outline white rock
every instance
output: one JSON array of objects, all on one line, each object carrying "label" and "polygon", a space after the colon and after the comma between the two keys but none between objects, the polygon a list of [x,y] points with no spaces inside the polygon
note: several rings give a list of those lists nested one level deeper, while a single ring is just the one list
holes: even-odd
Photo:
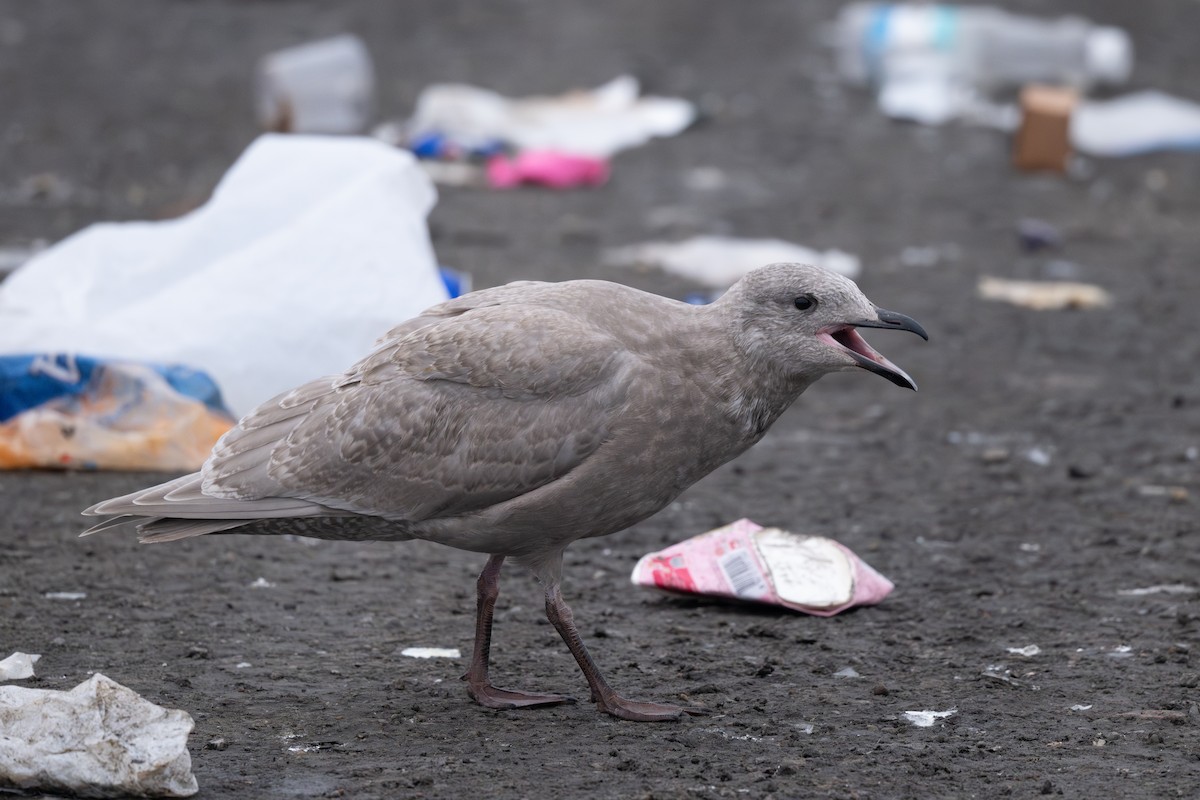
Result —
[{"label": "white rock", "polygon": [[199,791],[186,745],[194,720],[184,711],[161,708],[99,673],[69,691],[40,690],[14,686],[0,686],[0,784],[24,789],[70,793],[88,797],[188,797]]}]

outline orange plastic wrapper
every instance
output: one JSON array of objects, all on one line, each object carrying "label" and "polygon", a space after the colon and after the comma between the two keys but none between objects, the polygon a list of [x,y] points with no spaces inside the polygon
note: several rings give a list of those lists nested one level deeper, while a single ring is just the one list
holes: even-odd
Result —
[{"label": "orange plastic wrapper", "polygon": [[721,597],[781,606],[812,615],[831,616],[852,607],[880,603],[893,589],[895,585],[842,544],[828,538],[801,535],[774,528],[765,528],[747,519],[742,519],[641,558],[630,576],[633,584],[667,591]]},{"label": "orange plastic wrapper", "polygon": [[54,398],[0,423],[0,469],[38,468],[188,471],[200,468],[218,438],[234,424],[234,419],[194,398],[179,393],[153,369],[142,365],[121,363],[96,370],[82,393]]}]

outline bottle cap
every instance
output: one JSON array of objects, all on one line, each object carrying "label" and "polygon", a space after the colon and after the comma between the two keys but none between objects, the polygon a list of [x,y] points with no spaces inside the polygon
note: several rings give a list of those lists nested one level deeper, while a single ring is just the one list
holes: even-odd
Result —
[{"label": "bottle cap", "polygon": [[1132,70],[1133,62],[1132,44],[1128,35],[1124,30],[1113,27],[1097,27],[1089,33],[1086,40],[1086,65],[1088,75],[1095,80],[1106,83],[1117,84],[1127,81]]}]

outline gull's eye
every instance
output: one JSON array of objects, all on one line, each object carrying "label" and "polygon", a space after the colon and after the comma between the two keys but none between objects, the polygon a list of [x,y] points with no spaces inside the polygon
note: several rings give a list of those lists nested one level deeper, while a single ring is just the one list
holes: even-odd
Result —
[{"label": "gull's eye", "polygon": [[817,304],[816,300],[810,293],[796,297],[794,300],[794,304],[795,308],[802,311],[806,311],[814,308]]}]

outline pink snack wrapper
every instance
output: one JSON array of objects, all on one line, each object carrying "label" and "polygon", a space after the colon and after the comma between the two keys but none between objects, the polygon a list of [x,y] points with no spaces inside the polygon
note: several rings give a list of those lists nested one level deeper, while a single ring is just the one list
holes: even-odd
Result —
[{"label": "pink snack wrapper", "polygon": [[609,163],[603,159],[549,151],[524,151],[512,157],[501,155],[494,156],[488,161],[486,169],[488,181],[491,187],[502,189],[514,187],[523,184],[532,184],[557,189],[600,185],[606,182],[609,176]]},{"label": "pink snack wrapper", "polygon": [[841,544],[828,538],[795,534],[775,528],[764,528],[746,518],[641,557],[630,578],[634,584],[669,591],[722,597],[781,606],[813,615],[832,616],[853,606],[877,604],[893,590],[894,584]]}]

